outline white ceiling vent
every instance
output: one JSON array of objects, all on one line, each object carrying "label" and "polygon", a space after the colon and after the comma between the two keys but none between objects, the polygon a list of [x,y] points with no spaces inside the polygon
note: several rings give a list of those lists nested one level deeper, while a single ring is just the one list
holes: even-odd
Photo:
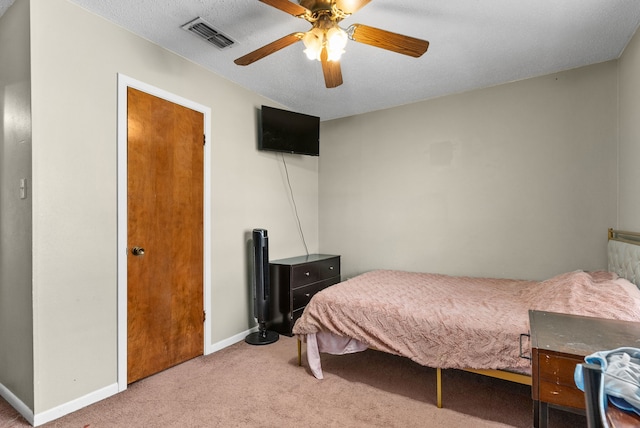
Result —
[{"label": "white ceiling vent", "polygon": [[235,42],[229,37],[223,34],[219,31],[215,29],[208,23],[199,17],[180,27],[185,30],[189,31],[220,49],[225,49],[231,47]]}]

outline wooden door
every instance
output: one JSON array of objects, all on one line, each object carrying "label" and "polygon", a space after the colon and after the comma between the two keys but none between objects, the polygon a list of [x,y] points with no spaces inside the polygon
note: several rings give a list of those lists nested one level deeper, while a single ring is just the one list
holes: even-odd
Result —
[{"label": "wooden door", "polygon": [[128,163],[127,167],[128,183],[128,254],[127,258],[128,306],[128,346],[127,350],[128,384],[202,354],[204,347],[203,260],[203,188],[204,114],[128,87]]}]

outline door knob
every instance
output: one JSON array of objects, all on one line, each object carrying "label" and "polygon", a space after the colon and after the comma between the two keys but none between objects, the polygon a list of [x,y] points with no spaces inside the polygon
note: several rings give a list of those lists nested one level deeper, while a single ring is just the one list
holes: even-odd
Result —
[{"label": "door knob", "polygon": [[133,247],[131,251],[133,255],[137,256],[141,256],[144,255],[145,251],[144,248],[135,246],[137,247]]}]

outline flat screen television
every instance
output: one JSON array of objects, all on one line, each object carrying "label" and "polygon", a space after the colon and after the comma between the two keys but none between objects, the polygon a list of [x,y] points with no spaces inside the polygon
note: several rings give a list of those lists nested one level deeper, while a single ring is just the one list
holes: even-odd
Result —
[{"label": "flat screen television", "polygon": [[319,125],[320,121],[318,117],[308,115],[280,109],[263,105],[261,109],[259,131],[260,129],[258,146],[259,150],[263,150],[315,156],[319,156]]}]

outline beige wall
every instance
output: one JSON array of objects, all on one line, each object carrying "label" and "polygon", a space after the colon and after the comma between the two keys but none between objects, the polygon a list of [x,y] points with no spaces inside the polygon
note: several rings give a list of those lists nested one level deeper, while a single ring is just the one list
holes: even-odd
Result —
[{"label": "beige wall", "polygon": [[[246,233],[256,227],[269,229],[272,258],[299,255],[304,251],[297,229],[280,158],[273,154],[258,152],[256,148],[256,110],[268,101],[63,0],[32,0],[33,184],[34,282],[35,412],[39,413],[116,383],[116,219],[116,134],[117,72],[212,108],[212,297],[212,343],[225,340],[252,327],[250,309]],[[309,249],[317,252],[317,158],[287,155],[289,170]]]},{"label": "beige wall", "polygon": [[320,161],[320,231],[322,251],[343,255],[343,273],[348,276],[376,268],[387,268],[437,272],[449,274],[542,279],[567,270],[606,268],[606,230],[616,222],[617,62],[613,61],[570,71],[324,123],[322,129],[322,155]]},{"label": "beige wall", "polygon": [[619,180],[620,202],[619,223],[618,227],[622,230],[640,231],[640,170],[639,166],[640,156],[640,30],[635,35],[624,51],[619,63],[619,138],[620,142],[619,159]]},{"label": "beige wall", "polygon": [[[317,252],[320,227],[322,252],[342,254],[345,276],[380,267],[462,274],[540,278],[571,269],[605,267],[604,233],[620,216],[620,225],[638,230],[637,169],[626,159],[637,158],[638,150],[638,41],[637,35],[619,63],[612,62],[322,124],[322,158],[286,157],[309,250]],[[33,273],[33,317],[30,312],[31,288],[6,287],[6,245],[19,244],[21,251],[31,249],[24,234],[2,242],[0,304],[11,301],[11,309],[0,305],[0,382],[39,415],[116,383],[116,108],[117,72],[212,107],[212,342],[221,342],[251,327],[246,235],[254,226],[269,229],[271,259],[301,254],[304,250],[297,231],[281,159],[275,154],[256,152],[255,109],[270,102],[62,0],[18,0],[0,22],[0,44],[5,47],[7,16],[21,14],[16,23],[23,25],[30,4],[33,131],[32,159],[33,265],[17,275],[20,282],[30,281],[29,268]],[[2,163],[2,239],[6,239],[5,212],[18,204],[5,202],[5,167]],[[2,54],[21,59],[20,51],[0,51],[0,79],[6,95],[5,74],[9,69]],[[620,121],[620,211],[616,209],[618,117]],[[21,159],[21,153],[9,154],[5,137],[2,147],[3,163]],[[621,93],[618,106],[618,73]]]},{"label": "beige wall", "polygon": [[[31,198],[31,117],[30,113],[29,4],[26,0],[16,2],[0,19],[0,112],[0,386],[5,388],[26,406],[33,407],[34,380],[33,371],[33,334],[31,242],[32,207]],[[21,179],[27,179],[27,199],[21,199],[19,185]]]}]

